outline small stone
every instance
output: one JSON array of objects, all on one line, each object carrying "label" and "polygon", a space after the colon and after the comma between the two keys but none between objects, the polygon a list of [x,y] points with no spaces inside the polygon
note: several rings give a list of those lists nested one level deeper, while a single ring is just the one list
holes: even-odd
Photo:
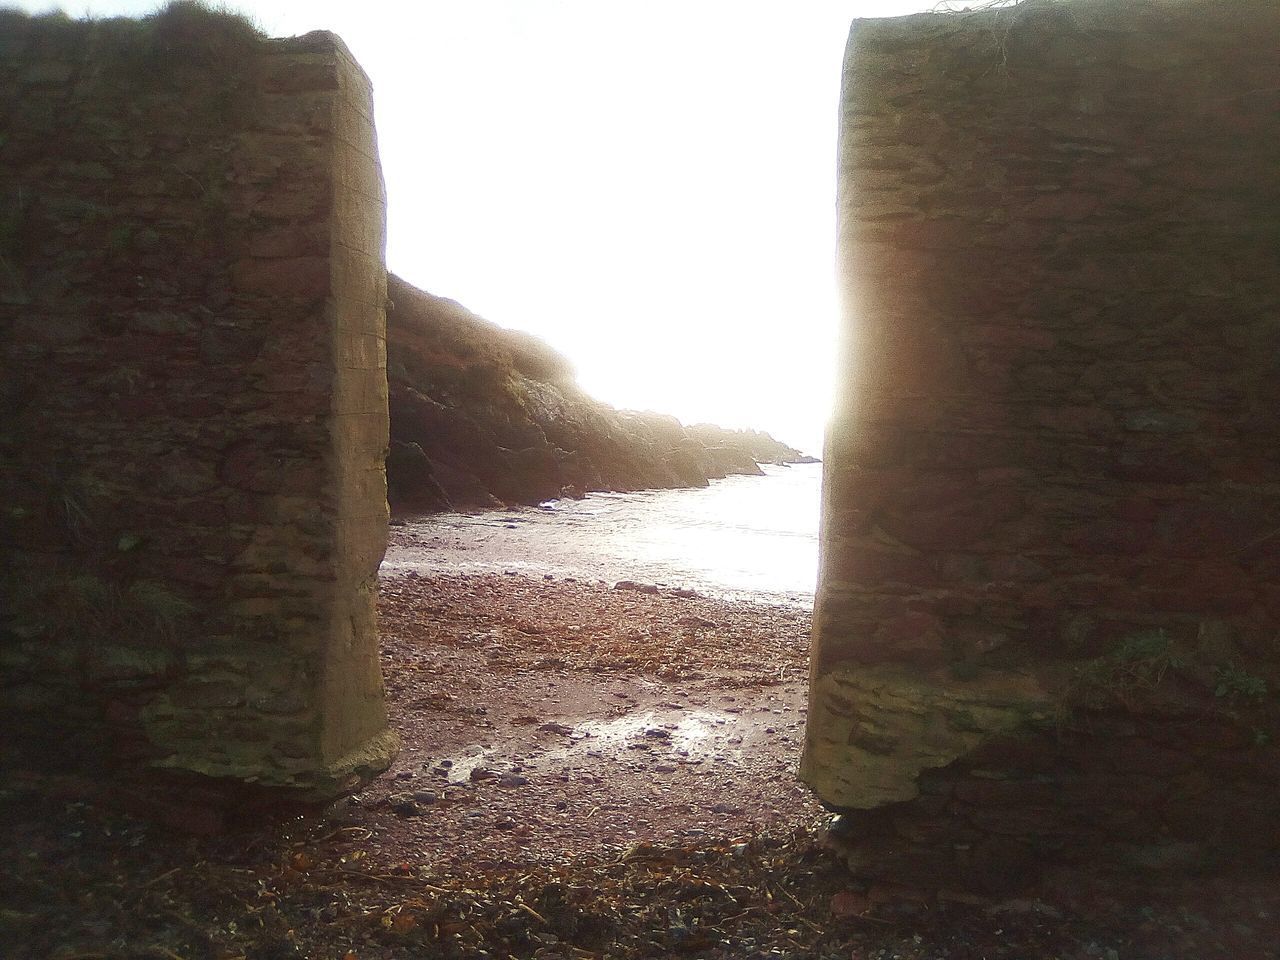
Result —
[{"label": "small stone", "polygon": [[508,831],[515,829],[516,825],[515,821],[510,818],[503,818],[494,825],[497,830]]},{"label": "small stone", "polygon": [[840,891],[833,896],[830,903],[830,910],[832,915],[838,918],[845,918],[863,915],[872,907],[871,901],[863,894],[853,891]]},{"label": "small stone", "polygon": [[404,818],[412,818],[421,815],[421,810],[417,802],[411,794],[394,794],[387,798],[392,810],[397,815]]},{"label": "small stone", "polygon": [[434,804],[439,798],[435,791],[427,790],[417,790],[412,793],[413,800],[419,804],[428,805]]},{"label": "small stone", "polygon": [[510,788],[521,787],[529,784],[531,780],[527,777],[519,774],[512,773],[503,774],[499,779],[500,786]]},{"label": "small stone", "polygon": [[411,771],[402,771],[395,774],[395,779],[400,781],[411,780],[415,778],[415,774]]},{"label": "small stone", "polygon": [[646,594],[655,595],[659,593],[659,589],[656,585],[639,583],[628,580],[621,580],[614,584],[613,590],[628,590]]},{"label": "small stone", "polygon": [[659,728],[649,728],[644,731],[644,736],[653,739],[670,739],[671,735],[669,731]]},{"label": "small stone", "polygon": [[473,782],[494,778],[497,774],[495,772],[483,766],[477,766],[470,771],[469,778]]},{"label": "small stone", "polygon": [[742,808],[733,806],[724,802],[719,802],[712,805],[708,808],[710,812],[718,814],[737,814],[742,812]]},{"label": "small stone", "polygon": [[439,762],[438,766],[447,769],[453,767],[453,761],[449,759],[444,759]]},{"label": "small stone", "polygon": [[681,617],[676,621],[679,625],[695,627],[710,628],[715,628],[719,626],[717,622],[704,618],[690,615]]},{"label": "small stone", "polygon": [[667,764],[659,764],[654,768],[657,773],[671,773],[675,772],[677,768],[673,765]]}]

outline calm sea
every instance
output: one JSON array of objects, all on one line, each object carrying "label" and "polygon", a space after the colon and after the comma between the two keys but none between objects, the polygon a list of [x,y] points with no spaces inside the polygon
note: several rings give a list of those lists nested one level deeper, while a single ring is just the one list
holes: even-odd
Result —
[{"label": "calm sea", "polygon": [[713,482],[706,488],[589,495],[586,499],[555,501],[542,506],[472,515],[446,514],[408,523],[414,545],[389,548],[382,572],[513,572],[608,581],[627,580],[688,589],[723,598],[812,607],[818,559],[817,541],[821,464],[784,467],[766,465],[764,477],[732,477]]}]

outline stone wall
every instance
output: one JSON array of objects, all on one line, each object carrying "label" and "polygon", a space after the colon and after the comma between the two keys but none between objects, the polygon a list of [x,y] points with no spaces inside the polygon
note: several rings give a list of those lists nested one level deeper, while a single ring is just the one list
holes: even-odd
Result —
[{"label": "stone wall", "polygon": [[1003,10],[855,22],[845,66],[839,180],[840,254],[847,321],[843,391],[829,437],[810,722],[802,775],[828,804],[844,811],[850,861],[862,873],[912,872],[982,884],[1052,856],[1087,855],[1103,844],[1140,863],[1184,862],[1217,851],[1279,850],[1280,724],[1280,271],[1280,7],[1270,0],[1042,0]]},{"label": "stone wall", "polygon": [[0,642],[6,715],[47,758],[77,763],[106,754],[118,761],[285,789],[300,796],[332,795],[387,765],[396,745],[387,728],[377,653],[374,590],[387,524],[383,462],[386,445],[384,191],[376,152],[370,83],[339,39],[327,33],[269,42],[240,21],[183,5],[149,20],[83,23],[0,14],[0,592]]}]

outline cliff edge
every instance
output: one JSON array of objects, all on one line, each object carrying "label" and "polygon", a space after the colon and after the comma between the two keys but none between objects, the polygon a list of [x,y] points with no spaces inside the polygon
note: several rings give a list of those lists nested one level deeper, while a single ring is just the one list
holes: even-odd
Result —
[{"label": "cliff edge", "polygon": [[387,466],[391,510],[398,515],[532,503],[590,492],[698,486],[732,474],[761,474],[758,463],[812,462],[811,458],[759,431],[735,431],[703,423],[687,427],[674,417],[646,412],[620,411],[593,399],[579,388],[568,360],[531,334],[506,329],[480,318],[455,301],[429,294],[392,275],[389,279],[388,362],[391,443]]}]

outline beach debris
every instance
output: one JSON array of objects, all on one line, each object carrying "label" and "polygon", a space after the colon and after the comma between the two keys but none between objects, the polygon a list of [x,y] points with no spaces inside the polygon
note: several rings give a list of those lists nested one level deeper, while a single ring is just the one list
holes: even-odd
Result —
[{"label": "beach debris", "polygon": [[613,589],[618,590],[633,591],[645,594],[656,595],[660,593],[659,587],[655,585],[628,580],[620,580],[615,583]]},{"label": "beach debris", "polygon": [[422,812],[419,802],[415,798],[413,794],[405,793],[399,793],[388,796],[388,802],[393,812],[398,816],[408,818],[420,816]]}]

